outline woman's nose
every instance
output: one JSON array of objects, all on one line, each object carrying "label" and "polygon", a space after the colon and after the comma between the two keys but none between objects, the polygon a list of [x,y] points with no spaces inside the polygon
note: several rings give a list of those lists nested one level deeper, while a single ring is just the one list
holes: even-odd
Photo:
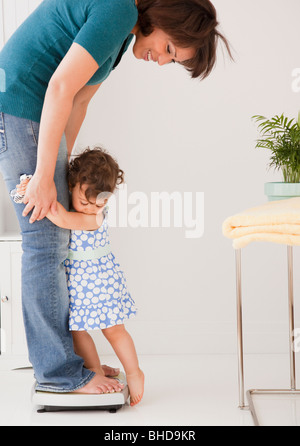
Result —
[{"label": "woman's nose", "polygon": [[161,55],[158,57],[158,61],[157,61],[160,66],[162,66],[171,62],[172,58],[171,55]]}]

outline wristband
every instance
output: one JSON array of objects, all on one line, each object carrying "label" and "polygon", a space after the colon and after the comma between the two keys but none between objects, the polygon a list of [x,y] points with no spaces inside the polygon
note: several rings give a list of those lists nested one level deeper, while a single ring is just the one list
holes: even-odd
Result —
[{"label": "wristband", "polygon": [[[16,188],[10,192],[10,195],[14,202],[18,204],[19,204],[23,203],[23,199],[25,195],[22,195],[18,193]],[[20,184],[25,180],[33,178],[32,177],[32,175],[28,175],[24,174],[20,176]]]}]

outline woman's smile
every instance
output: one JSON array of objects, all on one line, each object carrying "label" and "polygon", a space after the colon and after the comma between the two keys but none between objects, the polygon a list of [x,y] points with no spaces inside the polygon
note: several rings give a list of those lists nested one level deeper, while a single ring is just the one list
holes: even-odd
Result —
[{"label": "woman's smile", "polygon": [[141,59],[148,62],[149,61],[157,62],[160,66],[173,62],[182,62],[193,57],[195,53],[195,50],[191,48],[180,48],[174,45],[172,41],[168,35],[160,29],[156,29],[147,37],[143,36],[138,27],[134,27],[132,33],[136,35],[136,40],[133,48],[133,52],[136,58]]},{"label": "woman's smile", "polygon": [[158,62],[153,58],[151,50],[147,50],[149,51],[146,51],[144,58],[145,61],[151,61]]}]

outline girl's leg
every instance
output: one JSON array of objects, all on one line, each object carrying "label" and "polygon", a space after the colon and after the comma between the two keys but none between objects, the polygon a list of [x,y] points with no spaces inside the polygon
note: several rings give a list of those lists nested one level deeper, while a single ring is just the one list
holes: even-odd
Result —
[{"label": "girl's leg", "polygon": [[88,333],[84,331],[72,331],[73,343],[76,354],[84,359],[84,366],[88,369],[100,375],[108,377],[116,377],[120,372],[119,368],[114,368],[101,364],[100,360],[94,341]]},{"label": "girl's leg", "polygon": [[90,335],[86,332],[77,332],[73,331],[72,334],[74,347],[76,354],[84,359],[84,366],[100,375],[108,377],[116,377],[120,374],[120,369],[111,367],[106,365],[102,365],[95,345],[93,340]]},{"label": "girl's leg", "polygon": [[83,331],[72,331],[74,349],[77,355],[78,355],[84,359],[84,366],[89,369],[96,373],[100,374],[104,376],[105,375],[103,371],[99,357],[93,340],[87,332]]},{"label": "girl's leg", "polygon": [[110,343],[123,366],[125,371],[130,393],[131,404],[132,406],[140,402],[143,396],[144,390],[144,374],[140,369],[135,347],[132,339],[130,335],[126,330],[124,325],[117,325],[112,327],[102,330],[103,334]]},{"label": "girl's leg", "polygon": [[[120,391],[119,385],[117,381],[109,379],[105,379],[105,373],[102,367],[96,348],[94,341],[88,333],[84,331],[72,331],[72,334],[75,352],[78,355],[84,359],[84,365],[87,369],[91,370],[96,373],[96,377],[97,376],[101,375],[104,380],[102,385],[97,385],[101,389],[103,393],[116,392]],[[115,381],[114,385],[111,381]]]}]

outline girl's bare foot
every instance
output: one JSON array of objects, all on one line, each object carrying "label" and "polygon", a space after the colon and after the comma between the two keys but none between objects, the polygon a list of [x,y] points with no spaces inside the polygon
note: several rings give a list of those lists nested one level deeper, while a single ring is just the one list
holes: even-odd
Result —
[{"label": "girl's bare foot", "polygon": [[88,394],[97,394],[110,393],[119,392],[124,389],[124,384],[121,383],[114,379],[109,378],[104,376],[100,374],[96,374],[92,380],[88,384],[73,393]]},{"label": "girl's bare foot", "polygon": [[130,393],[130,405],[133,406],[139,403],[141,400],[143,396],[144,390],[144,373],[139,368],[136,373],[131,374],[127,374],[126,377]]},{"label": "girl's bare foot", "polygon": [[105,376],[108,377],[115,377],[119,375],[120,371],[120,369],[118,368],[113,368],[106,365],[102,365],[102,368]]},{"label": "girl's bare foot", "polygon": [[111,378],[117,377],[120,373],[120,369],[116,368],[113,368],[109,366],[103,365],[98,365],[100,366],[96,368],[90,367],[85,367],[97,374]]}]

